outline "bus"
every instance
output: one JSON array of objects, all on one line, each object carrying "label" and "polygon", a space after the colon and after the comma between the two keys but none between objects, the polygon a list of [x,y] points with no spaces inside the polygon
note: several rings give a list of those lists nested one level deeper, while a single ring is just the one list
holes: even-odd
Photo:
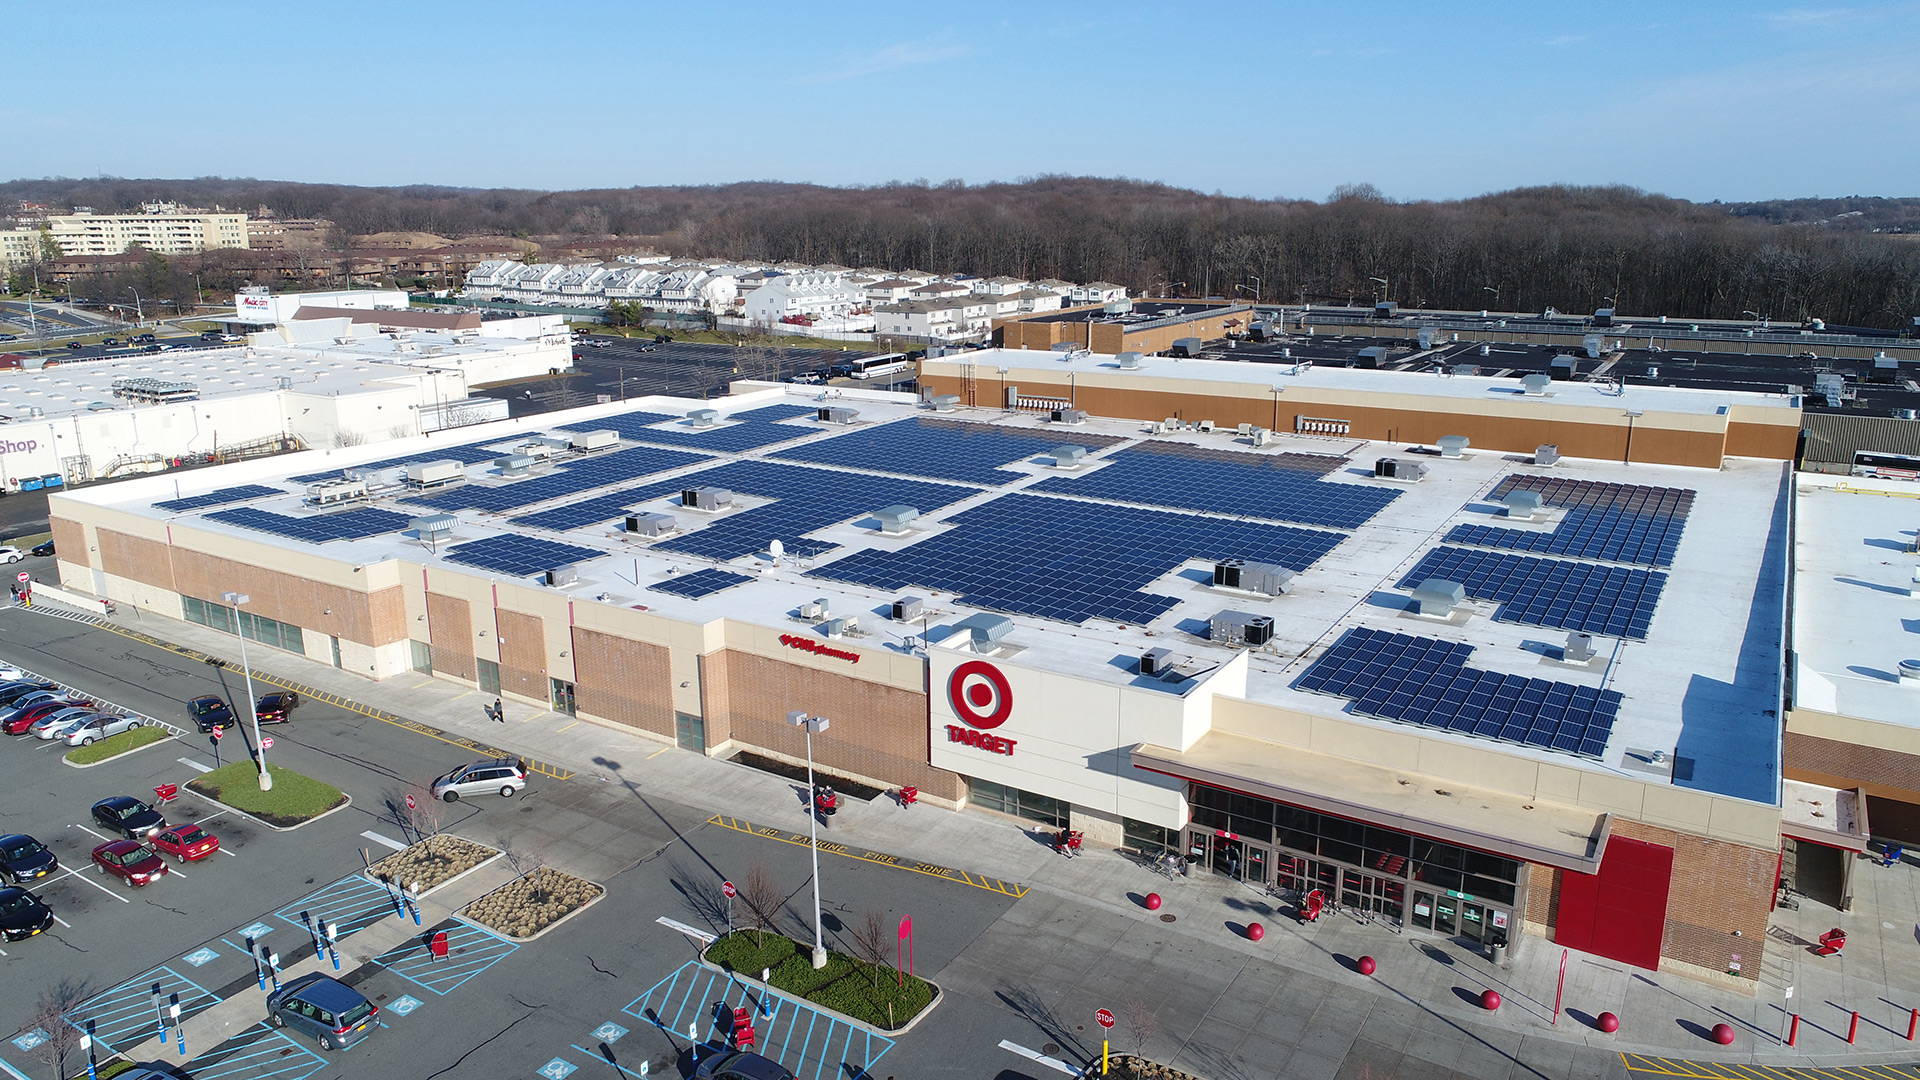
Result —
[{"label": "bus", "polygon": [[889,378],[914,371],[915,365],[902,353],[890,353],[836,364],[831,370],[834,374],[843,375],[862,380]]},{"label": "bus", "polygon": [[1920,479],[1920,457],[1876,452],[1855,452],[1851,472],[1853,476],[1887,479],[1912,480]]}]

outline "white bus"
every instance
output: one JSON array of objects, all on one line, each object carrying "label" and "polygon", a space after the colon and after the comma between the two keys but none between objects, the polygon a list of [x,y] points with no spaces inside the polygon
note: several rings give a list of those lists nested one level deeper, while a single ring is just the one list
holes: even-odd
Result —
[{"label": "white bus", "polygon": [[916,365],[899,352],[850,361],[835,366],[836,373],[843,373],[855,379],[865,380],[889,378],[914,371]]}]

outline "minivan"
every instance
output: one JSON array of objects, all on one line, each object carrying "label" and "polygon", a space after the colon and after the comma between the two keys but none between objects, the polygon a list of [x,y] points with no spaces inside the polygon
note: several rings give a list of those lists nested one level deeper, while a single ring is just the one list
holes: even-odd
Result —
[{"label": "minivan", "polygon": [[331,977],[315,972],[284,984],[267,997],[268,1023],[274,1027],[288,1027],[314,1037],[322,1050],[332,1050],[352,1045],[370,1034],[379,1009],[358,991]]}]

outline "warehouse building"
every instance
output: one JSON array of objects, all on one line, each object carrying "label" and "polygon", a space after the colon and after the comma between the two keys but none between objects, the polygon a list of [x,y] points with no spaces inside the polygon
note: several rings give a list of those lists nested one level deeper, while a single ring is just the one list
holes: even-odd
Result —
[{"label": "warehouse building", "polygon": [[[190,490],[148,479],[53,498],[62,588],[212,625],[234,626],[221,593],[244,591],[254,637],[377,680],[421,672],[710,755],[801,759],[790,709],[832,718],[813,748],[826,774],[1085,831],[1092,841],[1186,852],[1196,871],[1315,889],[1409,931],[1515,947],[1531,934],[1622,961],[1712,979],[1750,979],[1759,971],[1784,830],[1823,824],[1786,821],[1779,758],[1789,476],[1784,460],[1718,453],[1705,468],[1496,449],[1450,442],[1426,455],[1362,436],[1092,419],[1072,407],[1012,409],[851,389],[830,399],[747,386],[714,403],[652,398],[488,424],[458,436],[240,464],[194,476]],[[1714,414],[1669,391],[1636,399],[1662,425]],[[1757,395],[1719,395],[1757,427],[1792,406]],[[1616,412],[1617,402],[1561,401],[1571,415]],[[1427,410],[1458,415],[1461,399],[1439,395]]]},{"label": "warehouse building", "polygon": [[[1148,353],[1185,347],[1190,341],[1196,350],[1201,342],[1244,331],[1255,316],[1249,305],[1215,301],[1153,301],[1120,299],[997,319],[993,323],[995,343],[1011,349],[1043,350],[1059,347],[1072,347],[1109,355],[1130,351]],[[1087,288],[1105,287],[1103,282]]]}]

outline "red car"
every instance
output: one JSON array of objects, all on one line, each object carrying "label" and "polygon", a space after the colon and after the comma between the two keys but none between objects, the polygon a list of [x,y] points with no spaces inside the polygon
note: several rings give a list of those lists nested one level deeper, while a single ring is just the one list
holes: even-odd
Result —
[{"label": "red car", "polygon": [[162,853],[174,856],[179,862],[196,861],[207,857],[220,849],[220,841],[216,836],[193,824],[180,824],[163,829],[152,837],[151,844]]},{"label": "red car", "polygon": [[64,699],[40,703],[18,713],[7,720],[4,729],[6,734],[17,736],[27,734],[35,722],[53,712],[68,708],[83,707],[91,703],[83,699]]},{"label": "red car", "polygon": [[103,843],[92,850],[92,860],[106,872],[121,878],[131,886],[137,887],[146,885],[170,872],[159,854],[150,845],[132,840],[116,840]]}]

